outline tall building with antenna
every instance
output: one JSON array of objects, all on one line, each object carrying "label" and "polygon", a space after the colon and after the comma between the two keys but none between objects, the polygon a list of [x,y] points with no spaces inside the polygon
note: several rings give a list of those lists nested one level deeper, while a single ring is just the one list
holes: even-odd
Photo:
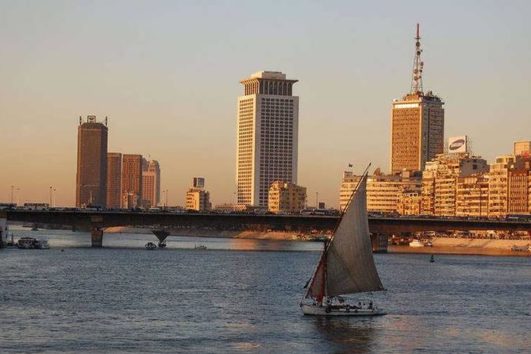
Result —
[{"label": "tall building with antenna", "polygon": [[398,173],[403,170],[420,171],[424,169],[425,163],[444,151],[444,102],[430,91],[424,92],[422,79],[424,67],[424,63],[421,59],[422,50],[420,40],[420,32],[418,23],[415,40],[415,51],[410,92],[401,99],[393,100],[392,114],[391,145],[391,158],[390,165],[391,173]]}]

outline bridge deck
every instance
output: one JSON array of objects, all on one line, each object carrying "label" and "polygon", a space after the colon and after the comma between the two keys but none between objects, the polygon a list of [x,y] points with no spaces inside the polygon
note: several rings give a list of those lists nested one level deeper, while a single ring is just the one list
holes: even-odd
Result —
[{"label": "bridge deck", "polygon": [[[8,220],[35,223],[70,225],[74,227],[92,228],[96,227],[101,228],[113,226],[150,226],[155,225],[185,228],[204,228],[218,230],[229,230],[264,229],[307,232],[313,230],[333,230],[337,224],[339,216],[267,215],[239,214],[193,213],[142,212],[120,211],[88,211],[16,210],[1,210],[0,217]],[[369,217],[369,227],[371,232],[384,233],[427,231],[470,230],[486,230],[531,231],[531,222],[527,220],[471,219],[445,218],[395,217]]]}]

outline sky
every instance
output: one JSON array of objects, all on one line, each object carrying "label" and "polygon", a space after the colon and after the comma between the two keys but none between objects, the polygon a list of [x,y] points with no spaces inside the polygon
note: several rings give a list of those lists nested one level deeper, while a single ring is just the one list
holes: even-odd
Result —
[{"label": "sky", "polygon": [[109,117],[109,151],[141,154],[161,162],[162,189],[167,189],[169,205],[182,205],[194,176],[204,176],[213,204],[235,201],[236,116],[237,96],[244,94],[240,80],[255,72],[265,70],[282,71],[291,79],[299,79],[293,93],[300,97],[299,124],[299,184],[308,188],[308,204],[315,204],[316,195],[329,206],[337,206],[342,173],[351,162],[358,173],[369,163],[388,172],[390,143],[390,115],[392,99],[402,97],[410,88],[416,22],[420,22],[424,65],[424,88],[437,94],[445,101],[445,137],[469,134],[473,152],[491,162],[496,156],[511,153],[514,140],[531,140],[531,1],[425,1],[370,1],[46,1],[0,0],[0,166],[0,202],[10,200],[11,186],[15,186],[18,202],[48,202],[49,186],[56,188],[56,205],[74,205],[78,116]]}]

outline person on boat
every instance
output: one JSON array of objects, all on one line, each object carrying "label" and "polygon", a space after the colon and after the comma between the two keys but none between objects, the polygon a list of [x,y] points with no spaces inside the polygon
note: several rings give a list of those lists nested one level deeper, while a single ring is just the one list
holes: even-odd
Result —
[{"label": "person on boat", "polygon": [[371,310],[373,309],[373,303],[371,300],[369,303],[368,309]]}]

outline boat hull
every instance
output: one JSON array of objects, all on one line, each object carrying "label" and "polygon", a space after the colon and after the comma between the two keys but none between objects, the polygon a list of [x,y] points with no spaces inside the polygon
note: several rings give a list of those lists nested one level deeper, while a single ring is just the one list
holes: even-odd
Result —
[{"label": "boat hull", "polygon": [[378,309],[356,309],[344,307],[338,308],[330,308],[328,313],[326,306],[319,306],[303,304],[301,307],[304,315],[319,316],[331,316],[329,317],[338,316],[356,316],[361,317],[374,316],[378,316],[385,315],[385,313]]}]

